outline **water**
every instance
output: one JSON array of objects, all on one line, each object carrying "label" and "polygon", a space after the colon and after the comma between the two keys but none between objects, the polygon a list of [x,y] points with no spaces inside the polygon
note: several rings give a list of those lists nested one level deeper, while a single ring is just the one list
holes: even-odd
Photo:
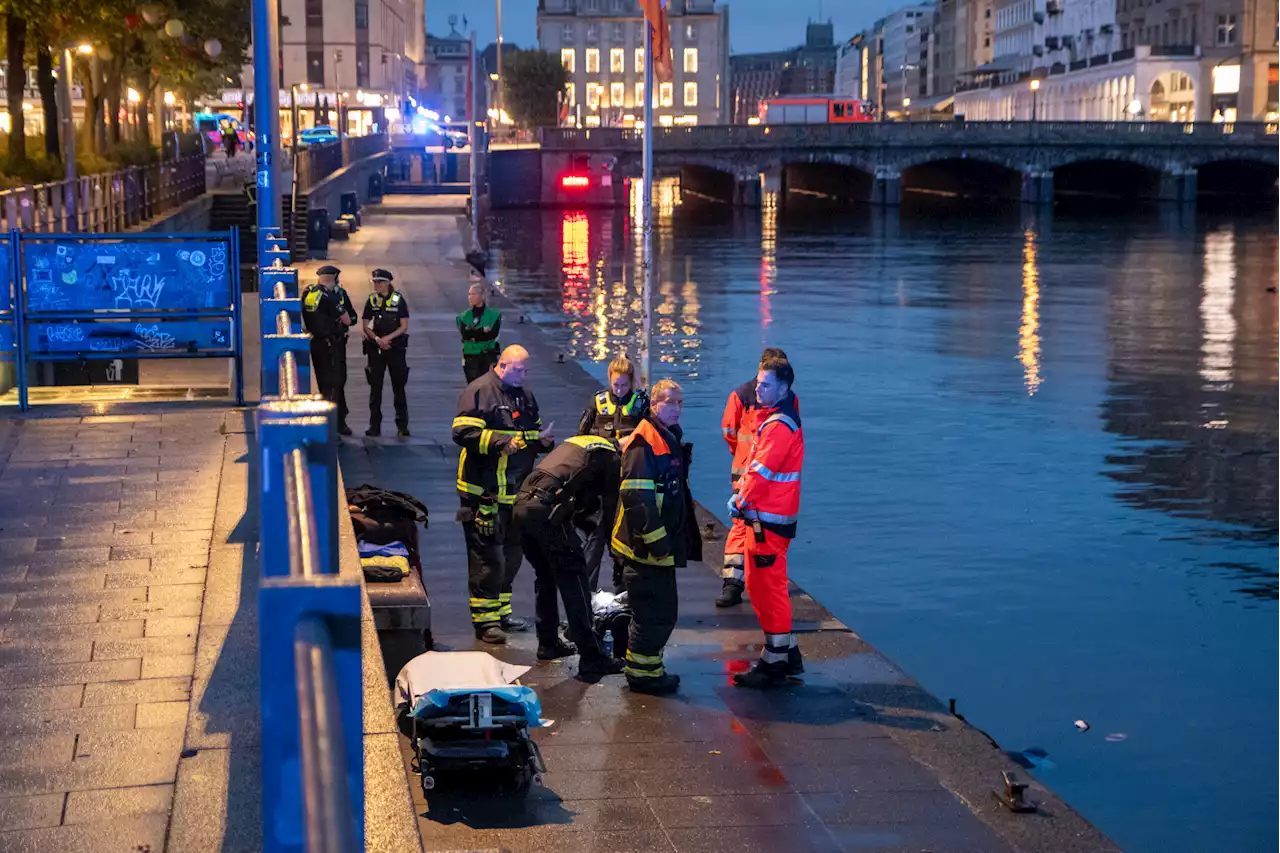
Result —
[{"label": "water", "polygon": [[[796,364],[808,452],[801,525],[790,561],[795,578],[855,629],[1010,750],[1029,750],[1036,774],[1128,850],[1168,853],[1273,849],[1276,798],[1277,404],[1277,243],[1274,215],[1221,217],[1165,210],[1080,215],[934,209],[811,215],[790,208],[738,213],[693,208],[666,185],[658,196],[655,372],[685,383],[694,493],[713,509],[726,500],[728,459],[717,426],[727,393],[752,374],[762,345],[781,345]],[[631,216],[618,212],[543,211],[502,214],[493,224],[504,288],[598,375],[615,351],[633,344],[640,326],[638,234]]]}]

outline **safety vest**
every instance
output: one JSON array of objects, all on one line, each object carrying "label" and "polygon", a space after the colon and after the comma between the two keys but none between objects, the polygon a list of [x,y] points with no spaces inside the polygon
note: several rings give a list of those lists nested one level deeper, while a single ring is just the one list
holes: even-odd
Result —
[{"label": "safety vest", "polygon": [[349,310],[346,300],[346,292],[337,285],[330,292],[318,284],[311,284],[303,293],[302,302],[304,327],[315,338],[346,338],[347,328],[340,323],[340,317]]},{"label": "safety vest", "polygon": [[739,502],[748,521],[759,521],[764,528],[787,538],[795,538],[800,502],[804,442],[800,419],[792,394],[776,408],[759,410],[764,417],[757,430],[746,468],[738,482]]},{"label": "safety vest", "polygon": [[623,455],[619,502],[611,537],[611,551],[632,562],[665,567],[685,566],[683,525],[685,516],[683,455],[678,444],[673,449],[667,434],[646,417],[621,443]]},{"label": "safety vest", "polygon": [[501,313],[495,309],[485,306],[478,320],[470,307],[457,316],[456,321],[462,337],[462,351],[464,356],[471,356],[500,351],[498,339],[501,322]]},{"label": "safety vest", "polygon": [[[392,291],[386,298],[375,292],[369,295],[368,309],[373,313],[370,325],[374,334],[379,336],[393,333],[399,326],[399,312],[403,299],[399,292]],[[399,348],[407,345],[407,335],[401,335],[391,342],[393,347]]]},{"label": "safety vest", "polygon": [[606,438],[620,439],[630,434],[643,419],[647,413],[649,402],[647,395],[642,391],[633,391],[625,403],[619,405],[614,403],[611,393],[606,390],[594,395],[594,405],[597,416],[593,428],[593,434]]}]

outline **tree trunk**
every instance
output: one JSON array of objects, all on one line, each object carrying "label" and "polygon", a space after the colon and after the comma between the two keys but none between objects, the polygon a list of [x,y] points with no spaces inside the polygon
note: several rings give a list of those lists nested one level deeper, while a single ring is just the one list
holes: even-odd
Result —
[{"label": "tree trunk", "polygon": [[[11,126],[8,138],[8,159],[10,168],[25,164],[27,158],[24,115],[22,108],[24,97],[25,74],[19,73],[8,73],[6,77],[7,103]],[[25,51],[26,21],[17,11],[10,10],[6,17],[7,62],[9,69],[25,69],[24,55]]]},{"label": "tree trunk", "polygon": [[114,58],[109,69],[106,82],[106,93],[110,143],[117,146],[121,140],[121,126],[119,117],[122,98],[124,57],[122,49]]},{"label": "tree trunk", "polygon": [[93,128],[94,150],[101,154],[105,153],[108,149],[106,125],[104,118],[104,111],[106,107],[107,87],[106,70],[101,59],[96,55],[91,58],[91,73],[96,89],[96,98]]},{"label": "tree trunk", "polygon": [[62,155],[60,144],[60,126],[56,95],[56,83],[53,73],[53,57],[43,33],[40,33],[41,44],[37,47],[37,83],[43,111],[45,127],[45,153],[51,159],[60,159]]},{"label": "tree trunk", "polygon": [[83,127],[84,147],[95,154],[101,154],[99,131],[102,123],[103,94],[98,62],[96,58],[87,63],[87,74],[82,67],[83,95],[86,108]]},{"label": "tree trunk", "polygon": [[149,108],[150,99],[148,89],[143,89],[139,91],[142,96],[137,106],[138,127],[137,140],[144,141],[150,139],[150,123]]}]

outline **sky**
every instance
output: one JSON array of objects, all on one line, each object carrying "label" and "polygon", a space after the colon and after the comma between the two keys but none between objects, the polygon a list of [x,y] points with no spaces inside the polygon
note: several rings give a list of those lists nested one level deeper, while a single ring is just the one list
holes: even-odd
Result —
[{"label": "sky", "polygon": [[[833,21],[837,41],[848,38],[869,26],[892,9],[909,4],[907,0],[730,0],[729,5],[732,53],[760,52],[783,49],[803,43],[805,25],[808,19]],[[467,17],[467,29],[476,31],[478,44],[485,45],[495,40],[496,0],[426,0],[428,33],[445,36],[449,30],[448,18],[452,13],[458,15],[458,29],[463,31],[462,18]],[[536,47],[536,16],[537,0],[506,0],[503,4],[503,41],[525,47]]]}]

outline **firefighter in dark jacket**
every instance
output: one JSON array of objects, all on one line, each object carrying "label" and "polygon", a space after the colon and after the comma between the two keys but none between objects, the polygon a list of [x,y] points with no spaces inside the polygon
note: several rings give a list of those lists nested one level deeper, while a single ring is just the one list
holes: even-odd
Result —
[{"label": "firefighter in dark jacket", "polygon": [[529,353],[521,346],[512,346],[503,351],[495,368],[469,384],[460,396],[452,430],[453,441],[462,448],[456,484],[462,505],[457,518],[462,523],[468,552],[470,607],[475,635],[486,643],[501,644],[507,641],[507,632],[527,630],[528,622],[511,615],[511,585],[523,559],[518,531],[512,523],[512,508],[521,485],[532,471],[537,456],[554,447],[550,424],[544,429],[535,397],[523,387]]},{"label": "firefighter in dark jacket", "polygon": [[[619,356],[608,365],[609,388],[596,394],[582,415],[578,427],[578,435],[596,435],[616,442],[630,434],[649,413],[649,399],[645,390],[636,388],[634,366],[626,356]],[[606,500],[599,513],[579,516],[586,534],[585,551],[589,585],[592,590],[599,589],[599,574],[609,534],[615,502]],[[614,592],[621,592],[619,571],[615,571]]]},{"label": "firefighter in dark jacket", "polygon": [[482,275],[473,270],[471,274],[468,295],[469,307],[457,316],[456,322],[462,341],[464,377],[468,383],[483,375],[496,363],[501,347],[498,339],[501,330],[502,314],[487,304],[488,286]]},{"label": "firefighter in dark jacket", "polygon": [[400,437],[409,437],[406,386],[409,369],[407,365],[408,322],[409,310],[403,295],[394,289],[392,272],[382,269],[375,269],[372,274],[373,293],[368,297],[362,313],[363,347],[367,359],[366,377],[370,387],[370,425],[365,434],[372,437],[380,435],[382,415],[381,407],[384,376],[389,373],[392,385],[397,432]]},{"label": "firefighter in dark jacket", "polygon": [[347,423],[348,410],[345,398],[345,387],[347,375],[346,348],[349,327],[359,320],[350,299],[338,282],[340,270],[331,264],[317,270],[318,282],[307,287],[302,296],[303,320],[304,327],[311,336],[310,345],[316,390],[328,400],[336,404],[338,411],[338,432],[342,435],[352,435]]},{"label": "firefighter in dark jacket", "polygon": [[672,380],[660,380],[652,390],[651,414],[623,441],[619,503],[611,537],[611,551],[623,567],[623,579],[633,616],[629,632],[625,671],[631,691],[658,694],[674,692],[679,687],[680,677],[665,671],[662,652],[675,626],[678,613],[676,569],[686,565],[684,468],[683,453],[672,428],[678,426],[683,404],[683,389]]},{"label": "firefighter in dark jacket", "polygon": [[[551,451],[523,483],[512,512],[525,554],[535,572],[534,583],[538,660],[553,660],[576,653],[580,655],[579,674],[587,676],[617,673],[623,670],[622,662],[606,656],[594,632],[583,549],[572,524],[574,516],[580,512],[593,512],[607,498],[614,503],[619,487],[619,453],[613,442],[594,436],[573,436]],[[560,639],[557,591],[563,601],[570,644]]]}]

